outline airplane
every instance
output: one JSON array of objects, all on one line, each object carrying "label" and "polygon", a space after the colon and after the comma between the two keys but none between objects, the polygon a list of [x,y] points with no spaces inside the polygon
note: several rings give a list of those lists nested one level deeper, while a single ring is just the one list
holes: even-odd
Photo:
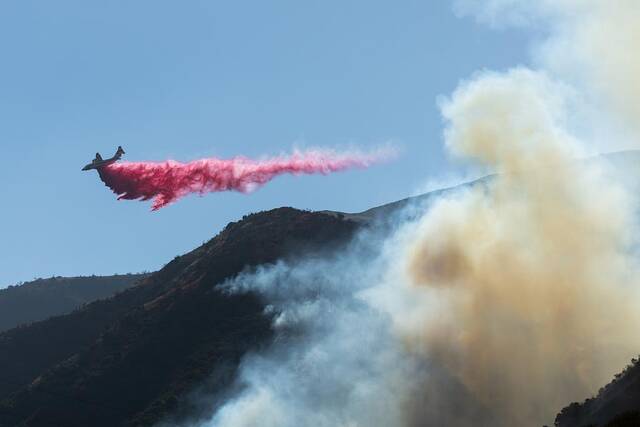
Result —
[{"label": "airplane", "polygon": [[103,159],[100,154],[101,153],[96,153],[96,157],[92,161],[92,162],[86,165],[82,169],[82,171],[87,171],[93,169],[99,169],[106,166],[116,162],[120,159],[125,152],[120,145],[117,150],[114,156],[108,159]]}]

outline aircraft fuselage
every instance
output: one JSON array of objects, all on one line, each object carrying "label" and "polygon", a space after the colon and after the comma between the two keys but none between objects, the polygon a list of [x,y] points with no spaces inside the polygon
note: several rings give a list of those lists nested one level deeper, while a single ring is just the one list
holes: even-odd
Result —
[{"label": "aircraft fuselage", "polygon": [[94,169],[99,169],[107,166],[119,160],[125,152],[120,146],[119,146],[114,156],[108,159],[102,159],[98,152],[96,155],[96,158],[90,163],[86,165],[82,168],[82,171],[86,171]]}]

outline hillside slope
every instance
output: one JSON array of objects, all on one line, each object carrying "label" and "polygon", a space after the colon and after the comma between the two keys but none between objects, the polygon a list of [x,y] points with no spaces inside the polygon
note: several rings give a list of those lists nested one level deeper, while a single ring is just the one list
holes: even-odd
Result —
[{"label": "hillside slope", "polygon": [[0,332],[10,329],[17,326],[45,319],[54,316],[68,313],[84,304],[100,299],[109,297],[120,291],[127,289],[147,275],[141,274],[127,274],[125,275],[74,277],[54,277],[47,279],[39,279],[0,290]]},{"label": "hillside slope", "polygon": [[589,426],[622,427],[635,427],[640,426],[640,359],[633,359],[630,365],[619,374],[615,376],[614,380],[599,391],[598,395],[581,403],[573,403],[562,410],[556,419],[555,425],[559,427],[585,427]]},{"label": "hillside slope", "polygon": [[265,312],[263,303],[254,295],[229,295],[218,290],[218,284],[248,267],[271,262],[302,251],[326,250],[347,240],[359,226],[356,222],[324,214],[282,208],[247,216],[238,222],[229,224],[218,236],[191,252],[176,258],[159,271],[144,279],[141,284],[105,300],[97,301],[71,313],[0,334],[0,365],[4,368],[0,378],[0,426],[121,426],[148,426],[177,409],[183,396],[197,384],[210,377],[214,369],[222,369],[217,381],[212,387],[221,391],[232,380],[236,365],[245,353],[268,342],[271,336],[271,318]]}]

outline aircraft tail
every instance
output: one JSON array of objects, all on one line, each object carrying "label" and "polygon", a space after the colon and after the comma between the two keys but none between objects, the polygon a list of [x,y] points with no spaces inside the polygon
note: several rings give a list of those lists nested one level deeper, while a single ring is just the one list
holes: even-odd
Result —
[{"label": "aircraft tail", "polygon": [[120,159],[123,154],[125,154],[125,152],[121,146],[118,146],[116,153],[114,157],[117,159]]}]

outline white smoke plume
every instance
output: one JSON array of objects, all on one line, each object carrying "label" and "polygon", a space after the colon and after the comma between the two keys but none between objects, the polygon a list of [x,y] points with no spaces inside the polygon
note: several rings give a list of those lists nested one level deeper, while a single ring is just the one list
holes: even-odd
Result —
[{"label": "white smoke plume", "polygon": [[576,98],[587,99],[634,130],[640,111],[640,59],[633,43],[640,38],[640,3],[630,0],[611,2],[592,0],[491,0],[457,2],[457,10],[494,24],[542,26],[547,38],[535,49],[537,70],[517,68],[500,73],[483,72],[460,84],[457,90],[440,104],[445,123],[445,145],[453,153],[497,172],[489,181],[444,194],[429,204],[415,220],[399,219],[390,235],[364,230],[348,249],[332,256],[281,263],[243,274],[227,284],[229,292],[259,292],[270,305],[278,338],[270,350],[246,358],[241,367],[239,382],[245,387],[202,424],[208,427],[287,426],[536,426],[553,422],[553,417],[565,404],[591,396],[640,351],[640,297],[634,188],[604,159],[581,160],[596,144],[582,135],[592,124],[581,124],[580,138],[573,130]]},{"label": "white smoke plume", "polygon": [[420,391],[425,369],[422,360],[405,351],[401,336],[395,333],[393,319],[375,300],[381,297],[370,293],[372,289],[389,297],[386,302],[394,301],[402,291],[391,294],[387,288],[389,281],[389,248],[384,244],[380,247],[371,243],[384,243],[369,233],[367,238],[355,243],[350,249],[333,257],[305,260],[295,263],[281,263],[241,275],[226,285],[230,292],[258,292],[270,302],[269,310],[275,313],[274,328],[278,337],[271,351],[250,356],[242,364],[239,381],[245,388],[239,396],[222,407],[205,425],[225,427],[254,426],[276,427],[313,426],[323,427],[348,426],[398,426],[406,424],[407,416],[404,407],[412,401],[411,395]]},{"label": "white smoke plume", "polygon": [[[640,56],[637,52],[637,44],[640,39],[640,3],[636,0],[535,0],[455,0],[456,10],[463,15],[471,14],[481,22],[497,26],[520,25],[542,32],[542,41],[533,45],[536,64],[579,87],[584,101],[589,102],[594,114],[603,116],[636,132],[640,131],[638,119],[640,115]],[[610,147],[621,142],[607,141]],[[603,121],[605,117],[599,117],[598,121]]]}]

